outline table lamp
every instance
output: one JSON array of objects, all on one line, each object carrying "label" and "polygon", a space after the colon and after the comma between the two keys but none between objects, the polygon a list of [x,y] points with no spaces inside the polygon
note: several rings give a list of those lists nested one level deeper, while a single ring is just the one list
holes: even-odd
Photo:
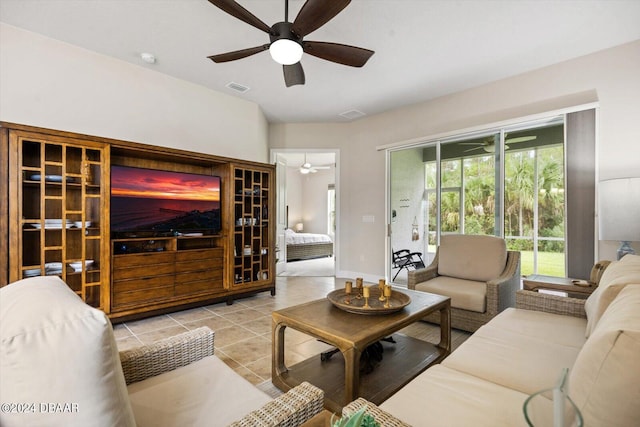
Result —
[{"label": "table lamp", "polygon": [[302,232],[303,230],[303,223],[300,222],[300,223],[295,224],[295,231],[298,232]]},{"label": "table lamp", "polygon": [[620,241],[621,245],[617,251],[617,260],[621,259],[625,254],[636,254],[629,242],[640,241],[640,177],[635,178],[624,178],[601,181],[598,185],[599,213],[599,240],[611,240]]}]

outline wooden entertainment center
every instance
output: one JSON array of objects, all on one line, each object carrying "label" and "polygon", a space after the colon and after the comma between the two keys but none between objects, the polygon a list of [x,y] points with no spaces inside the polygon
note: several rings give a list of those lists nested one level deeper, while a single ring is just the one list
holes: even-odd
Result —
[{"label": "wooden entertainment center", "polygon": [[[231,304],[234,299],[264,291],[275,293],[275,174],[273,165],[155,146],[10,123],[0,122],[0,151],[9,161],[0,166],[0,196],[9,202],[0,206],[0,232],[4,237],[0,244],[0,268],[8,273],[0,278],[0,286],[28,277],[43,275],[58,275],[87,303],[106,312],[116,322],[221,301]],[[112,165],[214,176],[220,176],[220,233],[172,233],[111,235],[110,174]]]}]

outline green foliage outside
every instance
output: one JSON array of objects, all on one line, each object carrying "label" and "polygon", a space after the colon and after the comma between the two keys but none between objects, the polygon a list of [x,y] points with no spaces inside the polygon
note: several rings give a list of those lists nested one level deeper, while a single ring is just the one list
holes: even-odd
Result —
[{"label": "green foliage outside", "polygon": [[[531,274],[533,270],[533,239],[535,214],[537,209],[538,255],[538,274],[564,276],[564,171],[563,146],[557,145],[525,150],[507,152],[505,156],[504,211],[505,234],[509,249],[528,253],[527,257],[523,256],[523,274]],[[464,234],[496,235],[496,209],[501,210],[496,204],[496,180],[495,157],[491,154],[442,161],[441,169],[441,228],[443,233],[460,233],[461,214],[464,218]],[[426,181],[429,189],[435,189],[436,164],[432,163],[426,167]],[[430,222],[429,244],[435,244],[435,222]],[[429,206],[436,207],[435,191],[429,194]],[[460,200],[461,190],[464,196],[464,205],[461,213]],[[429,216],[433,217],[436,212],[430,211]],[[524,258],[529,259],[525,265]],[[552,238],[547,240],[539,238]]]},{"label": "green foliage outside", "polygon": [[[565,277],[565,259],[563,253],[553,252],[538,252],[538,274],[559,277]],[[525,276],[533,274],[533,251],[521,251],[521,274]]]}]

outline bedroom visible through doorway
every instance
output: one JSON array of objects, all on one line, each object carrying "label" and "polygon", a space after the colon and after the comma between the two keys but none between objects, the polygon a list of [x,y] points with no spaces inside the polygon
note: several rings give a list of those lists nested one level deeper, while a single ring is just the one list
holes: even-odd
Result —
[{"label": "bedroom visible through doorway", "polygon": [[278,276],[335,276],[336,230],[338,226],[337,203],[336,167],[338,154],[336,150],[273,150],[272,155],[276,162],[278,225],[277,230],[278,262],[276,267]]}]

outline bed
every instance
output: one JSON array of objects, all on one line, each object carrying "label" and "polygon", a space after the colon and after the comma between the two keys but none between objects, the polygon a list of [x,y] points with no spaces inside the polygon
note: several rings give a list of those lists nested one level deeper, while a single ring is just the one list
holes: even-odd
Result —
[{"label": "bed", "polygon": [[329,257],[333,255],[333,241],[327,234],[301,233],[297,233],[288,228],[285,233],[285,237],[287,248],[287,261],[302,260],[325,257]]}]

